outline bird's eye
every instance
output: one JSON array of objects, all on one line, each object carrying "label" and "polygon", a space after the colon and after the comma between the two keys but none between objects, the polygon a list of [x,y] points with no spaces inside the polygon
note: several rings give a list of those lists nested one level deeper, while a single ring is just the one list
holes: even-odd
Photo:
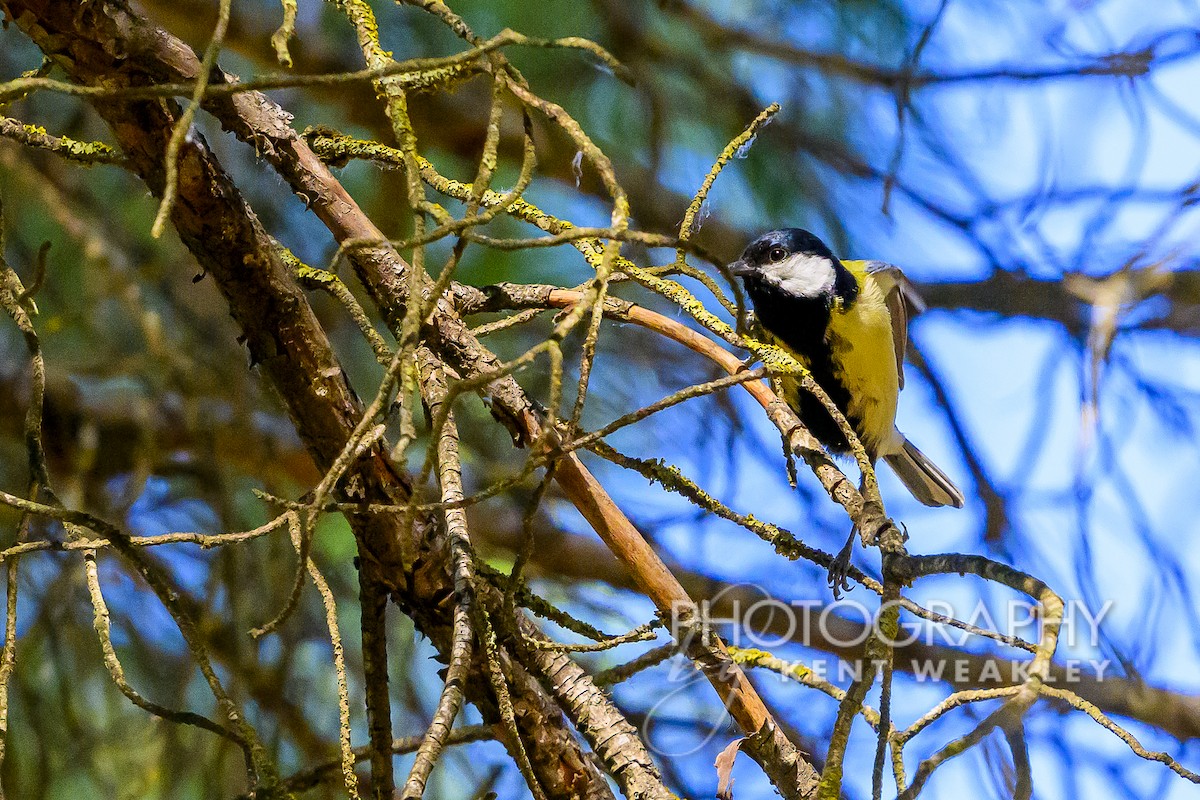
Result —
[{"label": "bird's eye", "polygon": [[785,249],[781,247],[775,247],[770,250],[768,254],[769,260],[773,263],[779,262],[785,259],[787,255],[787,253]]}]

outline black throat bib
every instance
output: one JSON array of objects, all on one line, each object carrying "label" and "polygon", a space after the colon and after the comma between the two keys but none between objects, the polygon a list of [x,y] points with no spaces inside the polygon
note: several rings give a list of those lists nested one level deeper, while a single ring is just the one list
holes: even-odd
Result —
[{"label": "black throat bib", "polygon": [[[848,308],[857,297],[858,288],[853,276],[839,264],[833,293],[815,297],[802,297],[791,294],[755,276],[746,279],[745,284],[759,322],[767,331],[805,360],[814,378],[856,430],[860,430],[860,421],[848,413],[850,393],[836,376],[832,352],[826,337],[835,299],[841,298],[843,308]],[[821,402],[810,393],[789,382],[784,399],[797,413],[816,438],[835,453],[847,453],[850,449],[845,436]]]}]

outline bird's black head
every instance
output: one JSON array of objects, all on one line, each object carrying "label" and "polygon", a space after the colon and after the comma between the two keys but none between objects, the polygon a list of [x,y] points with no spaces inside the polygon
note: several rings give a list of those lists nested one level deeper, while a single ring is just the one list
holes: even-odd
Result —
[{"label": "bird's black head", "polygon": [[807,299],[823,298],[830,302],[837,296],[849,305],[857,294],[857,283],[829,248],[818,238],[808,231],[796,228],[789,228],[764,233],[748,245],[739,260],[730,264],[730,272],[744,279],[752,297],[760,290]]}]

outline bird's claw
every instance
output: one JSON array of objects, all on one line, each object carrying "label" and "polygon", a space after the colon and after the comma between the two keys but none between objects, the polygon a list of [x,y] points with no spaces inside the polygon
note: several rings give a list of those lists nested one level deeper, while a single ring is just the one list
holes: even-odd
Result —
[{"label": "bird's claw", "polygon": [[857,526],[855,526],[843,547],[834,559],[828,570],[828,584],[832,591],[835,600],[840,599],[841,592],[851,590],[849,575],[852,565],[851,561],[857,532]]}]

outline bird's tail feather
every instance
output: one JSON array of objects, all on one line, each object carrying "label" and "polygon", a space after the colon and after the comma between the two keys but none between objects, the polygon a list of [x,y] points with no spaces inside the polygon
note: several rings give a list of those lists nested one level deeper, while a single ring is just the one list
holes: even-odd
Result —
[{"label": "bird's tail feather", "polygon": [[915,446],[905,438],[901,451],[883,456],[886,462],[914,497],[926,506],[950,506],[961,508],[964,504],[964,498],[962,493],[949,477]]}]

